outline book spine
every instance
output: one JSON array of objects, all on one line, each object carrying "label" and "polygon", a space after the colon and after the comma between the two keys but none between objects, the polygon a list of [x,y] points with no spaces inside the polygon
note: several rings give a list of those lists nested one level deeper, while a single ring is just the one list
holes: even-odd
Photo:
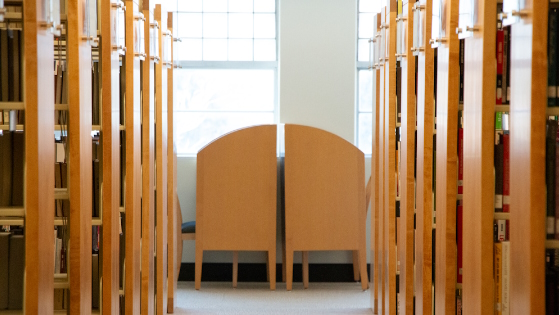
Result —
[{"label": "book spine", "polygon": [[457,283],[462,283],[462,266],[463,258],[462,260],[463,248],[463,207],[461,201],[457,207]]},{"label": "book spine", "polygon": [[495,155],[494,159],[495,171],[495,212],[503,212],[503,145],[504,144],[500,143],[495,146]]},{"label": "book spine", "polygon": [[8,294],[8,309],[13,310],[21,310],[23,307],[23,293],[24,271],[25,262],[24,258],[25,254],[24,252],[25,246],[24,235],[11,235],[9,249],[9,264],[8,271],[9,269],[8,283],[9,287]]},{"label": "book spine", "polygon": [[461,105],[464,101],[464,40],[460,40],[460,54],[459,58],[460,64],[460,81],[459,98],[459,102]]},{"label": "book spine", "polygon": [[501,242],[506,240],[506,220],[497,220],[498,230],[498,241]]},{"label": "book spine", "polygon": [[502,287],[501,274],[502,262],[501,264],[502,256],[502,243],[494,243],[494,302],[495,306],[494,313],[496,315],[501,315],[502,303]]},{"label": "book spine", "polygon": [[458,194],[463,194],[463,127],[458,130],[459,135],[458,136]]},{"label": "book spine", "polygon": [[559,87],[559,65],[558,61],[559,57],[559,37],[558,39],[559,33],[558,28],[559,26],[558,9],[556,8],[549,9],[548,48],[548,106],[553,107],[558,107]]},{"label": "book spine", "polygon": [[554,187],[555,183],[555,179],[558,175],[555,168],[556,164],[555,160],[556,154],[556,139],[558,131],[558,121],[553,121],[549,120],[547,123],[546,152],[546,178],[547,200],[547,239],[554,239],[556,232],[556,205],[554,204],[555,200],[555,191]]},{"label": "book spine", "polygon": [[506,104],[508,103],[507,96],[507,84],[509,73],[508,65],[509,59],[508,61],[509,41],[509,28],[507,27],[503,29],[504,34],[503,37],[503,63],[502,68],[503,66],[502,75],[502,88],[501,86],[502,94],[502,104]]},{"label": "book spine", "polygon": [[0,232],[0,252],[5,254],[0,255],[0,310],[7,309],[8,305],[8,294],[9,286],[8,282],[9,272],[9,255],[6,253],[9,253],[9,245],[10,233],[6,232]]},{"label": "book spine", "polygon": [[509,143],[510,145],[509,138],[509,133],[505,132],[502,137],[503,147],[503,206],[503,212],[510,212],[510,204],[509,206],[510,200],[509,201],[510,188],[509,159],[509,154],[510,150]]},{"label": "book spine", "polygon": [[503,50],[504,38],[504,34],[503,30],[499,29],[496,36],[496,48],[497,68],[497,72],[496,95],[496,104],[502,104],[502,86],[503,64]]},{"label": "book spine", "polygon": [[509,305],[510,301],[509,289],[510,287],[510,243],[507,241],[501,243],[502,245],[502,277],[502,315],[509,315],[510,313]]}]

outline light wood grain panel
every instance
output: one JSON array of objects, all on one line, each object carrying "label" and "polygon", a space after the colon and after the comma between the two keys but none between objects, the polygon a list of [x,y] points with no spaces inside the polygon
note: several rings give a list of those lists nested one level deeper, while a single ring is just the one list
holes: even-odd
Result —
[{"label": "light wood grain panel", "polygon": [[92,147],[91,142],[92,104],[91,47],[83,38],[86,0],[80,0],[67,2],[68,11],[67,50],[67,60],[69,84],[68,95],[69,106],[68,143],[70,157],[69,170],[70,223],[69,260],[69,275],[70,289],[69,310],[71,314],[89,314],[91,310],[92,276],[92,265],[91,261],[92,245],[91,239],[92,225]]},{"label": "light wood grain panel", "polygon": [[429,44],[428,39],[430,38],[432,22],[432,0],[424,0],[419,2],[424,6],[424,42],[420,44],[425,48],[418,55],[417,112],[417,165],[416,210],[416,235],[415,250],[416,272],[415,284],[416,310],[417,315],[432,315],[432,228],[433,202],[432,198],[433,160],[434,101],[434,51]]},{"label": "light wood grain panel", "polygon": [[414,221],[415,199],[415,177],[414,179],[416,115],[415,82],[415,59],[410,49],[413,45],[413,16],[412,9],[414,2],[410,1],[403,1],[403,15],[404,19],[402,27],[406,29],[406,44],[403,48],[406,57],[402,59],[400,63],[402,72],[401,87],[401,147],[400,180],[401,184],[400,203],[399,249],[400,272],[399,281],[399,297],[398,301],[400,314],[413,314],[414,282]]},{"label": "light wood grain panel", "polygon": [[510,137],[510,181],[517,184],[510,186],[511,234],[511,273],[510,309],[512,314],[545,314],[545,308],[545,227],[546,206],[545,173],[545,127],[547,96],[547,58],[548,0],[525,1],[521,9],[526,11],[529,15],[512,25],[511,58],[511,93],[510,116],[511,126]]},{"label": "light wood grain panel", "polygon": [[144,25],[145,33],[144,41],[145,45],[146,59],[143,63],[142,76],[142,192],[142,240],[141,295],[141,315],[150,315],[154,314],[155,308],[154,257],[155,203],[155,194],[154,190],[155,180],[154,164],[155,160],[155,110],[154,106],[155,92],[155,81],[154,64],[150,54],[150,23],[155,21],[149,1],[144,1],[142,11],[146,20]]},{"label": "light wood grain panel", "polygon": [[[370,258],[370,306],[375,315],[378,313],[379,273],[379,245],[378,241],[380,236],[379,215],[379,200],[380,196],[379,191],[379,153],[380,149],[379,132],[380,119],[379,115],[380,99],[380,71],[373,68],[373,88],[372,128],[372,144],[371,167],[371,208],[371,223],[370,249],[371,253]],[[381,21],[379,13],[374,16],[374,35],[378,34]],[[376,49],[379,44],[380,38],[376,36]],[[374,60],[373,63],[378,63],[378,60]]]},{"label": "light wood grain panel", "polygon": [[[167,201],[167,169],[168,165],[167,152],[167,103],[167,68],[163,67],[163,59],[155,66],[156,90],[156,171],[156,220],[157,224],[156,229],[156,254],[157,258],[156,271],[156,314],[161,315],[167,313],[167,222]],[[156,4],[154,16],[160,27],[158,31],[159,49],[159,56],[163,57],[163,40],[167,27],[167,13],[161,4]]]},{"label": "light wood grain panel", "polygon": [[493,247],[494,178],[494,106],[496,98],[496,4],[491,2],[475,0],[478,11],[474,13],[475,25],[480,29],[473,36],[465,39],[464,103],[469,105],[464,107],[463,156],[464,163],[463,224],[463,240],[468,240],[463,243],[463,310],[469,314],[494,314]]},{"label": "light wood grain panel", "polygon": [[385,96],[384,100],[385,130],[384,137],[385,155],[384,164],[385,168],[384,179],[384,212],[385,254],[384,258],[385,270],[385,314],[392,315],[396,314],[396,265],[397,259],[396,254],[396,231],[395,226],[396,218],[395,213],[396,191],[396,178],[395,174],[396,152],[396,58],[396,0],[388,0],[385,21],[385,25],[387,52],[388,54],[385,60]]},{"label": "light wood grain panel", "polygon": [[[335,135],[320,129],[301,125],[285,124],[285,199],[286,205],[285,222],[287,263],[288,267],[293,264],[293,251],[326,250],[358,250],[362,289],[367,290],[367,275],[365,255],[365,226],[366,222],[365,201],[365,164],[363,152],[350,143]],[[291,276],[288,271],[287,286],[291,290]]]},{"label": "light wood grain panel", "polygon": [[120,105],[119,96],[120,87],[119,64],[119,54],[111,48],[117,36],[114,30],[116,29],[113,9],[111,0],[101,0],[100,12],[101,24],[101,52],[100,56],[102,76],[102,125],[103,129],[102,146],[103,157],[102,210],[103,231],[102,236],[102,290],[102,309],[104,314],[119,314],[119,263],[120,259],[119,224],[120,214],[119,210],[120,200],[120,145],[119,128],[120,114],[119,109]]},{"label": "light wood grain panel", "polygon": [[25,65],[24,72],[25,129],[25,220],[25,257],[26,261],[24,291],[24,308],[27,314],[53,314],[53,292],[54,246],[51,238],[44,235],[52,235],[54,220],[54,191],[53,187],[54,179],[54,141],[53,137],[54,123],[52,119],[54,109],[53,68],[53,35],[40,27],[38,23],[43,20],[42,14],[44,1],[25,1],[23,8],[24,29],[23,34],[23,45],[25,54],[23,58]]},{"label": "light wood grain panel", "polygon": [[[386,226],[384,222],[385,196],[385,189],[384,180],[386,171],[384,162],[386,149],[385,144],[385,102],[386,92],[385,88],[386,80],[385,73],[386,69],[384,59],[384,55],[380,54],[381,59],[379,59],[380,68],[379,73],[380,82],[379,87],[380,91],[379,104],[379,114],[378,119],[379,123],[378,136],[379,141],[378,164],[378,199],[379,203],[377,212],[379,217],[378,222],[379,229],[378,248],[379,279],[378,282],[378,305],[377,314],[385,314],[385,287],[384,285],[386,276],[385,271],[385,230]],[[381,9],[380,17],[381,25],[379,31],[382,35],[381,40],[381,45],[385,45],[385,32],[383,27],[386,21],[385,16],[386,6]]]},{"label": "light wood grain panel", "polygon": [[[176,171],[175,162],[176,151],[174,143],[174,123],[173,116],[174,102],[173,93],[174,85],[173,76],[174,70],[172,66],[167,72],[167,122],[168,126],[167,133],[167,166],[168,170],[167,174],[168,182],[167,197],[168,235],[167,239],[168,247],[168,294],[167,309],[168,313],[174,313],[177,288],[177,279],[178,275],[177,268],[179,264],[177,262],[177,233],[180,232],[180,223],[177,222],[176,199]],[[167,16],[167,29],[173,33],[173,15],[170,11]],[[171,62],[174,63],[173,54],[173,41],[171,41]]]},{"label": "light wood grain panel", "polygon": [[126,147],[126,176],[125,205],[126,211],[125,222],[126,226],[125,233],[126,246],[125,251],[125,314],[134,315],[140,313],[141,249],[140,245],[141,235],[141,199],[142,195],[141,142],[141,102],[140,60],[135,58],[133,49],[135,41],[134,34],[134,14],[139,12],[138,5],[132,0],[126,0],[126,26],[125,43],[128,48],[124,58],[124,62],[126,74],[125,109]]},{"label": "light wood grain panel", "polygon": [[[196,227],[195,288],[199,290],[202,264],[202,254],[203,250],[252,251],[267,251],[271,261],[275,261],[276,245],[276,212],[277,192],[276,125],[262,125],[240,129],[218,138],[200,150],[197,155],[197,196]],[[275,264],[269,264],[270,288],[275,290]]]}]

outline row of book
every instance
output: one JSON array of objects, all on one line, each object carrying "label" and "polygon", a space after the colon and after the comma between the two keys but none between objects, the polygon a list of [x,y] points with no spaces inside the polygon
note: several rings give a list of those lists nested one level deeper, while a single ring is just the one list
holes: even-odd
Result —
[{"label": "row of book", "polygon": [[510,315],[510,292],[511,252],[510,241],[502,241],[494,243],[494,262],[493,266],[494,276],[494,307],[495,305],[494,314],[497,315]]},{"label": "row of book", "polygon": [[556,7],[552,7],[549,9],[548,32],[548,100],[548,106],[553,107],[559,107],[559,61],[560,57],[559,52],[559,14],[557,4]]},{"label": "row of book", "polygon": [[24,163],[25,137],[23,132],[0,131],[0,207],[8,207],[13,206],[18,207],[22,207],[24,202]]},{"label": "row of book", "polygon": [[496,90],[496,104],[500,105],[505,104],[509,104],[510,98],[510,73],[509,68],[511,57],[511,27],[503,27],[499,21],[496,36],[496,57],[497,63],[496,71],[497,69]]},{"label": "row of book", "polygon": [[0,232],[0,310],[21,310],[23,306],[23,292],[25,244],[24,237],[22,229],[16,229],[9,232]]},{"label": "row of book", "polygon": [[559,239],[559,176],[559,129],[557,117],[553,120],[547,120],[546,147],[546,175],[547,209],[547,239]]}]

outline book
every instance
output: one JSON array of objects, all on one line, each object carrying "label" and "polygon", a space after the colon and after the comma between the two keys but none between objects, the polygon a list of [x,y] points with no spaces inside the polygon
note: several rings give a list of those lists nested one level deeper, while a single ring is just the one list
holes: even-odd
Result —
[{"label": "book", "polygon": [[5,253],[0,256],[0,310],[7,309],[8,305],[8,293],[9,287],[8,283],[9,269],[9,255],[6,253],[9,253],[9,246],[10,232],[0,232],[0,253]]},{"label": "book", "polygon": [[[8,73],[9,68],[8,63],[8,33],[7,29],[0,29],[0,101],[5,102],[9,101],[9,77]],[[1,110],[0,114],[3,114]]]},{"label": "book", "polygon": [[92,254],[92,300],[91,302],[92,308],[96,309],[99,308],[100,287],[99,276],[99,254]]},{"label": "book", "polygon": [[457,289],[456,292],[456,315],[462,315],[462,291],[461,289]]},{"label": "book", "polygon": [[510,202],[509,198],[510,190],[510,185],[509,162],[510,162],[509,155],[510,149],[509,132],[505,132],[502,136],[503,154],[503,168],[502,175],[503,185],[502,183],[503,201],[502,206],[503,212],[510,212]]},{"label": "book", "polygon": [[457,241],[457,283],[462,283],[462,265],[463,243],[463,208],[462,201],[459,201],[457,207],[456,221],[457,223],[456,233]]},{"label": "book", "polygon": [[99,62],[93,62],[92,73],[92,125],[100,125],[100,114],[99,99],[100,95],[99,90]]},{"label": "book", "polygon": [[557,8],[549,8],[548,27],[548,107],[559,107],[559,62],[558,64],[559,56],[559,29],[558,31],[559,24],[559,13]]},{"label": "book", "polygon": [[503,143],[498,143],[495,147],[494,161],[495,171],[495,212],[503,212],[503,151]]},{"label": "book", "polygon": [[545,158],[546,168],[546,176],[547,208],[547,239],[554,239],[556,232],[556,216],[555,193],[555,179],[558,175],[556,168],[556,151],[558,128],[558,121],[554,120],[548,120],[547,123],[546,146],[546,154]]},{"label": "book", "polygon": [[502,50],[503,48],[502,57],[502,78],[501,82],[502,100],[502,104],[506,104],[508,103],[506,95],[507,93],[507,78],[509,74],[508,54],[509,48],[508,49],[509,41],[509,28],[503,28],[503,45]]},{"label": "book", "polygon": [[12,235],[10,236],[9,253],[9,264],[8,271],[9,269],[8,283],[9,287],[8,296],[8,309],[13,310],[21,310],[23,307],[23,293],[24,271],[25,262],[24,258],[25,254],[25,243],[23,235]]},{"label": "book", "polygon": [[546,249],[546,256],[545,279],[545,295],[546,315],[555,315],[559,314],[559,302],[558,297],[560,293],[559,290],[559,249]]},{"label": "book", "polygon": [[9,57],[12,57],[9,61],[10,67],[9,73],[10,77],[10,100],[16,102],[22,101],[21,94],[21,71],[20,58],[21,54],[20,43],[20,38],[21,30],[8,30],[8,41],[9,47],[10,45],[10,39],[12,44],[8,49],[9,49]]},{"label": "book", "polygon": [[62,243],[62,239],[58,238],[56,238],[55,249],[55,268],[54,272],[57,273],[61,273],[61,255]]},{"label": "book", "polygon": [[496,50],[497,68],[497,72],[496,95],[496,104],[502,104],[502,86],[503,64],[503,51],[504,35],[504,31],[498,28],[496,36]]},{"label": "book", "polygon": [[506,240],[506,220],[496,220],[498,230],[497,231],[497,239],[500,243],[501,242]]},{"label": "book", "polygon": [[510,301],[510,241],[505,241],[501,243],[502,247],[502,266],[501,270],[502,274],[501,278],[502,282],[502,308],[501,306],[502,315],[509,315],[510,311],[509,305]]},{"label": "book", "polygon": [[458,194],[463,194],[463,128],[459,128],[458,131]]},{"label": "book", "polygon": [[464,40],[460,40],[460,49],[459,62],[460,68],[459,66],[460,71],[459,78],[459,103],[463,105],[464,95]]},{"label": "book", "polygon": [[93,199],[92,216],[95,217],[100,217],[100,166],[99,159],[98,161],[97,159],[93,161],[93,193],[92,197]]},{"label": "book", "polygon": [[13,137],[12,148],[12,168],[13,166],[12,175],[12,206],[23,207],[24,203],[24,173],[25,151],[25,139],[24,132],[20,131],[16,131],[12,133]]},{"label": "book", "polygon": [[12,145],[13,137],[12,132],[4,131],[0,138],[0,174],[3,174],[0,177],[0,206],[4,206],[6,207],[12,205],[12,174],[13,170],[12,149]]},{"label": "book", "polygon": [[495,307],[494,312],[495,315],[501,315],[502,305],[502,282],[501,278],[502,274],[501,270],[502,266],[502,243],[499,242],[494,244],[494,303]]}]

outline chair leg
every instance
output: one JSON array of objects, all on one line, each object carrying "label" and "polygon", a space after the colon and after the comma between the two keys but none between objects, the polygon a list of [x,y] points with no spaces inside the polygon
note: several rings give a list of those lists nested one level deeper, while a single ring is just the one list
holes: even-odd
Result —
[{"label": "chair leg", "polygon": [[201,286],[201,277],[202,269],[203,253],[202,246],[196,246],[195,251],[195,290],[199,290]]},{"label": "chair leg", "polygon": [[364,291],[368,289],[368,285],[367,264],[367,259],[365,250],[359,250],[359,263],[361,280],[361,284],[362,288]]},{"label": "chair leg", "polygon": [[292,291],[293,273],[293,258],[294,254],[293,250],[290,249],[292,248],[286,248],[286,285],[287,291]]},{"label": "chair leg", "polygon": [[360,274],[359,259],[359,255],[357,250],[353,250],[355,251],[352,251],[353,261],[353,265],[354,281],[360,281]]},{"label": "chair leg", "polygon": [[276,248],[274,248],[268,251],[268,260],[267,258],[268,266],[268,276],[270,284],[270,290],[275,290],[276,286]]},{"label": "chair leg", "polygon": [[238,272],[238,251],[233,251],[233,268],[232,272],[233,276],[233,288],[237,288]]},{"label": "chair leg", "polygon": [[309,255],[308,257],[309,253],[308,251],[302,251],[302,277],[304,289],[307,289],[309,286]]}]

